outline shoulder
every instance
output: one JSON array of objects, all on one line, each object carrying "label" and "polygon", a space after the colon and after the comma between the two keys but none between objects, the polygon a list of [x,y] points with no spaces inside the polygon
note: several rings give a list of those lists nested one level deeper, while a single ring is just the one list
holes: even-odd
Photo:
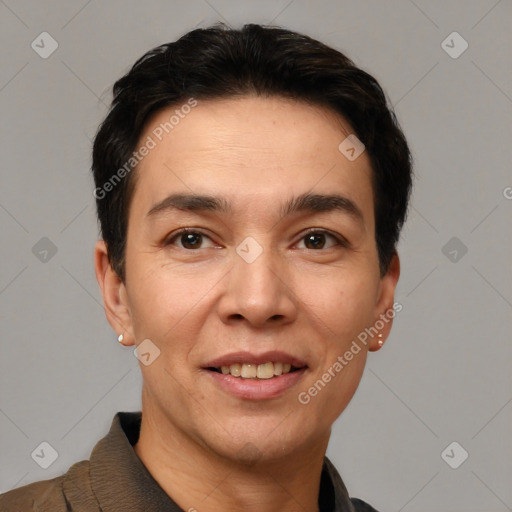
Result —
[{"label": "shoulder", "polygon": [[65,474],[50,480],[38,481],[10,491],[0,495],[0,511],[5,512],[66,512],[77,510],[72,503],[78,503],[75,498],[79,498],[81,504],[89,501],[91,508],[87,509],[93,512],[100,509],[95,508],[96,502],[89,485],[89,461],[82,461],[72,465]]},{"label": "shoulder", "polygon": [[46,510],[43,506],[51,507],[56,511],[66,511],[66,506],[62,490],[62,483],[65,476],[61,476],[53,479],[35,482],[10,491],[4,494],[0,495],[0,509],[3,512],[18,512]]}]

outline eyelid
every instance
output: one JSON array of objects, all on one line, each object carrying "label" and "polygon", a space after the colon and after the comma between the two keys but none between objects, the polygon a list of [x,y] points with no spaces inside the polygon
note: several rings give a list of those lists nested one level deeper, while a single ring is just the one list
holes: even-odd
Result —
[{"label": "eyelid", "polygon": [[[349,247],[350,245],[349,241],[343,236],[333,232],[324,228],[309,228],[300,234],[300,236],[295,245],[303,241],[306,236],[313,233],[323,234],[332,237],[336,242],[338,246],[345,247]],[[214,244],[215,244],[210,235],[200,228],[189,227],[185,227],[174,232],[166,238],[163,243],[165,246],[170,245],[183,234],[190,233],[197,233],[208,239]],[[323,249],[307,249],[318,252]]]},{"label": "eyelid", "polygon": [[174,244],[172,243],[182,235],[188,233],[194,233],[200,234],[204,237],[209,239],[213,244],[215,244],[210,235],[200,228],[187,227],[176,230],[164,239],[163,244],[165,246]]},{"label": "eyelid", "polygon": [[[331,237],[336,241],[338,246],[345,247],[350,247],[350,242],[346,238],[339,234],[333,232],[324,228],[308,228],[305,232],[301,233],[300,237],[297,243],[301,242],[308,235],[313,233],[317,233],[327,235]],[[318,252],[322,250],[314,249],[309,249],[309,250]]]}]

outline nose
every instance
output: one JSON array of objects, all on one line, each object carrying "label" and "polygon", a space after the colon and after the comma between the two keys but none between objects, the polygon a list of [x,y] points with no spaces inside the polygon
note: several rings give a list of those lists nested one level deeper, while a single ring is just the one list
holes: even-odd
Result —
[{"label": "nose", "polygon": [[234,255],[234,263],[232,269],[226,277],[225,288],[218,306],[219,313],[224,323],[246,322],[251,326],[260,328],[269,325],[283,325],[294,321],[297,314],[297,302],[293,290],[293,280],[290,271],[285,262],[280,260],[268,250],[263,250],[262,254],[254,261],[248,262],[237,254]]}]

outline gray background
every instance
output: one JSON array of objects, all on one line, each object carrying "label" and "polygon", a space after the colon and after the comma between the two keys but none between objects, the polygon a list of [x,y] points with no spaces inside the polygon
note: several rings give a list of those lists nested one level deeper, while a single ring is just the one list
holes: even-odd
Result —
[{"label": "gray background", "polygon": [[[0,217],[1,232],[0,307],[1,348],[0,367],[0,491],[62,474],[73,462],[87,458],[95,442],[106,433],[115,411],[140,409],[140,371],[131,350],[119,346],[104,316],[101,297],[94,277],[92,256],[97,230],[89,169],[91,140],[109,102],[111,86],[146,49],[176,38],[196,26],[206,26],[220,19],[236,27],[246,22],[273,23],[309,34],[342,50],[381,81],[411,143],[416,162],[416,181],[412,205],[401,243],[402,273],[396,299],[404,305],[384,350],[371,356],[357,396],[334,426],[328,454],[334,460],[352,495],[364,498],[382,511],[512,511],[512,376],[512,270],[512,202],[506,196],[512,181],[510,169],[512,133],[511,36],[512,4],[511,0],[451,1],[333,1],[277,0],[256,2],[220,0],[168,1],[0,0],[0,33],[2,64],[0,70],[1,160]],[[48,469],[39,468],[30,455],[43,440],[49,442],[60,455]],[[458,469],[453,469],[440,457],[443,450],[456,440],[470,455]],[[451,58],[440,43],[456,30],[470,46],[459,58]],[[30,46],[46,30],[60,45],[52,55],[43,60]],[[45,236],[58,248],[56,254],[42,252],[48,245]],[[460,49],[461,40],[447,40],[452,52]],[[449,454],[457,461],[459,448]]]}]

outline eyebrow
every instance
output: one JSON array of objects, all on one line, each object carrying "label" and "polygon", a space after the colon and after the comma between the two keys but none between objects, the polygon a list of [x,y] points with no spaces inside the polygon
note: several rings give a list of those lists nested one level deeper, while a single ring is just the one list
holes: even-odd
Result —
[{"label": "eyebrow", "polygon": [[316,194],[306,193],[291,199],[284,205],[281,213],[282,217],[286,217],[295,213],[307,211],[319,213],[334,211],[338,211],[349,215],[362,224],[364,223],[364,217],[362,212],[354,202],[348,198],[337,194]]},{"label": "eyebrow", "polygon": [[210,211],[222,213],[231,213],[231,208],[229,204],[225,199],[207,195],[185,194],[172,194],[151,207],[147,214],[148,218],[171,210],[194,211]]},{"label": "eyebrow", "polygon": [[[348,198],[337,194],[316,194],[306,193],[296,197],[291,198],[281,209],[281,215],[283,218],[291,215],[295,213],[308,212],[320,213],[334,211],[338,211],[348,215],[360,223],[364,224],[364,217],[362,212],[354,202]],[[172,210],[193,211],[208,211],[222,213],[231,213],[232,209],[230,203],[225,198],[206,195],[188,194],[172,194],[151,207],[147,214],[149,218]]]}]

